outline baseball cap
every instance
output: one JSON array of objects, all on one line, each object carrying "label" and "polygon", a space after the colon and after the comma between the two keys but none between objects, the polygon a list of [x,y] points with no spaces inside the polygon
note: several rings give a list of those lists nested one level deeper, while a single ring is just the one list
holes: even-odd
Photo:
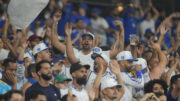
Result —
[{"label": "baseball cap", "polygon": [[82,37],[89,36],[92,38],[93,41],[95,38],[95,37],[91,32],[87,32],[83,34],[82,33]]},{"label": "baseball cap", "polygon": [[88,5],[83,3],[83,4],[80,5],[80,7],[84,9],[86,12],[88,9]]},{"label": "baseball cap", "polygon": [[101,15],[101,10],[98,8],[94,8],[92,11],[92,13],[97,13],[95,14]]},{"label": "baseball cap", "polygon": [[124,60],[129,61],[137,61],[137,59],[134,59],[130,51],[123,51],[119,53],[116,57],[117,60],[120,61]]},{"label": "baseball cap", "polygon": [[42,38],[38,36],[35,34],[31,35],[28,39],[28,41],[32,41],[38,38],[41,40]]},{"label": "baseball cap", "polygon": [[146,70],[147,66],[147,61],[145,59],[141,58],[137,58],[137,61],[134,61],[133,64],[136,65],[140,65],[142,69],[141,72],[144,74]]},{"label": "baseball cap", "polygon": [[84,68],[88,69],[90,68],[90,65],[81,63],[82,62],[78,62],[73,64],[72,63],[70,70],[70,72],[71,74],[76,71],[82,68],[82,67],[86,67]]},{"label": "baseball cap", "polygon": [[35,55],[40,52],[44,50],[50,49],[44,44],[46,43],[39,43],[41,44],[37,44],[33,49],[33,55]]},{"label": "baseball cap", "polygon": [[108,58],[106,54],[103,53],[101,48],[97,47],[95,47],[92,49],[93,55],[92,53],[91,57],[94,61],[96,57],[100,57],[104,59],[108,64],[110,60],[109,58]]},{"label": "baseball cap", "polygon": [[62,74],[60,74],[56,76],[54,80],[55,83],[60,83],[66,81],[72,81],[72,79],[66,77],[66,75]]},{"label": "baseball cap", "polygon": [[115,79],[108,77],[104,77],[106,78],[102,78],[101,81],[101,91],[107,88],[116,87],[120,88],[123,87],[119,84],[118,83]]}]

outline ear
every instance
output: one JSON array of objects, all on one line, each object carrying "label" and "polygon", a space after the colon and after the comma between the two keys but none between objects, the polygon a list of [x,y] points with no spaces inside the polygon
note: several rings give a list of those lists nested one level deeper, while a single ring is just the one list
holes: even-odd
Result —
[{"label": "ear", "polygon": [[41,75],[40,71],[38,71],[37,74],[39,77]]},{"label": "ear", "polygon": [[3,65],[2,70],[3,71],[5,71],[5,67]]},{"label": "ear", "polygon": [[72,77],[76,77],[76,75],[73,71],[72,76]]}]

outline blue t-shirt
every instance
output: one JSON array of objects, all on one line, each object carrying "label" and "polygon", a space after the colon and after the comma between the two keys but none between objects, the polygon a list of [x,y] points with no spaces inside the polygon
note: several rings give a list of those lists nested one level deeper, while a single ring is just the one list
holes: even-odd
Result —
[{"label": "blue t-shirt", "polygon": [[35,89],[38,89],[44,92],[46,96],[47,101],[55,101],[60,100],[60,90],[53,85],[50,84],[48,87],[42,87],[38,82],[34,84],[26,90],[25,95],[25,101],[30,101],[28,99],[30,92],[31,91]]},{"label": "blue t-shirt", "polygon": [[171,94],[171,91],[169,91],[167,95],[167,101],[178,101],[178,98],[174,99]]},{"label": "blue t-shirt", "polygon": [[144,20],[146,17],[146,15],[143,17],[139,19],[134,18],[136,17],[131,17],[129,14],[132,9],[133,8],[129,7],[125,10],[124,16],[124,20],[125,24],[124,23],[125,35],[125,41],[129,43],[129,35],[132,34],[136,34],[137,26],[137,24]]},{"label": "blue t-shirt", "polygon": [[[114,25],[114,21],[116,20],[120,20],[124,25],[124,21],[123,18],[115,18],[111,16],[108,16],[106,19],[106,20],[108,24],[110,29],[118,30],[119,28],[119,27]],[[107,34],[109,37],[113,37],[113,33],[109,33]]]}]

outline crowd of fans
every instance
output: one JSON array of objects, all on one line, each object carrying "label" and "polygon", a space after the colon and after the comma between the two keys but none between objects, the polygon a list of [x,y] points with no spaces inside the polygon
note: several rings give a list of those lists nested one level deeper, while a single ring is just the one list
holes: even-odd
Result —
[{"label": "crowd of fans", "polygon": [[[87,4],[79,4],[78,7],[68,3],[67,0],[50,0],[49,4],[28,28],[24,30],[18,30],[8,24],[9,19],[6,10],[8,3],[6,2],[0,1],[1,8],[0,12],[0,97],[0,101],[179,101],[180,99],[180,12],[175,12],[167,16],[166,11],[162,10],[160,11],[155,8],[150,0],[148,2],[146,9],[142,9],[140,3],[131,4],[126,6],[123,12],[119,11],[118,7],[114,7],[108,17],[103,17],[101,9],[97,8],[89,9]],[[135,16],[138,11],[139,17]],[[86,16],[88,12],[91,16]],[[120,17],[120,12],[123,16]]]}]

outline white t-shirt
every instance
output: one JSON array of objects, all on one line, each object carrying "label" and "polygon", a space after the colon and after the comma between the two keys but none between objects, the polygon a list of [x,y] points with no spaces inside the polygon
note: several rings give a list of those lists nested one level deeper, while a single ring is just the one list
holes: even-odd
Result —
[{"label": "white t-shirt", "polygon": [[[136,99],[141,99],[144,95],[144,87],[140,87],[142,88],[133,88],[132,94],[133,92],[133,97],[138,98]],[[148,70],[144,75],[143,73],[144,80],[144,84],[148,83],[151,79],[149,71],[149,68]]]},{"label": "white t-shirt", "polygon": [[[92,51],[88,54],[86,55],[85,56],[81,50],[77,50],[76,48],[73,48],[75,57],[79,60],[80,60],[80,62],[84,63],[82,64],[86,64],[90,65],[90,70],[93,71],[94,65],[94,61],[91,57],[91,56],[93,52]],[[110,57],[110,51],[102,51],[103,53],[104,54],[108,57]],[[66,54],[65,56],[67,56]]]},{"label": "white t-shirt", "polygon": [[[95,80],[97,76],[97,74],[93,71],[92,70],[89,74],[86,85],[85,86],[86,89],[91,88],[89,87],[93,86]],[[111,73],[110,69],[108,67],[106,71],[103,75],[102,78],[102,79],[106,77],[115,78],[113,79],[117,80],[115,75]]]},{"label": "white t-shirt", "polygon": [[155,23],[154,19],[152,19],[149,21],[146,20],[142,21],[141,25],[140,23],[140,29],[143,41],[145,38],[144,36],[146,29],[151,29],[151,30],[154,34],[155,30]]},{"label": "white t-shirt", "polygon": [[3,49],[1,49],[0,54],[0,61],[1,61],[7,58],[9,53],[9,50]]},{"label": "white t-shirt", "polygon": [[144,86],[144,80],[143,76],[141,72],[139,72],[139,76],[136,78],[132,77],[132,75],[126,72],[121,72],[121,77],[125,87],[125,92],[123,96],[120,101],[132,101],[132,92],[134,88],[143,88]]},{"label": "white t-shirt", "polygon": [[[73,86],[75,85],[70,85],[72,88],[72,94],[76,96],[78,100],[79,101],[89,101],[89,97],[87,92],[84,88],[81,90],[78,89]],[[68,94],[68,87],[64,87],[66,88],[60,89],[61,95],[61,99],[64,95]]]},{"label": "white t-shirt", "polygon": [[63,63],[62,72],[59,74],[63,74],[67,76],[67,78],[71,78],[72,80],[72,77],[70,73],[70,67],[68,67],[64,64]]},{"label": "white t-shirt", "polygon": [[100,17],[96,19],[91,19],[91,22],[93,30],[95,33],[96,34],[105,34],[106,33],[105,30],[99,28],[99,26],[103,26],[105,29],[109,28],[109,26],[107,22],[104,18]]}]

